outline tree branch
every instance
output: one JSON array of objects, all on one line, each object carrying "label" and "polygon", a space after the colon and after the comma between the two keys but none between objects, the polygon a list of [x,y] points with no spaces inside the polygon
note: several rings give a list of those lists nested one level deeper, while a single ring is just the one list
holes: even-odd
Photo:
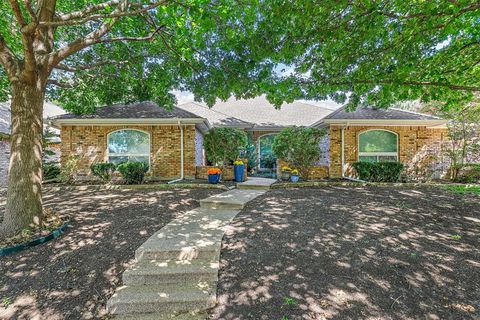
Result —
[{"label": "tree branch", "polygon": [[442,87],[458,91],[463,91],[480,92],[480,87],[476,86],[457,85],[446,83],[430,81],[405,81],[383,80],[377,80],[379,81],[371,80],[366,80],[344,81],[324,81],[320,80],[316,81],[302,81],[301,79],[301,83],[306,84],[318,84],[323,83],[328,85],[341,86],[353,86],[357,84],[386,85],[414,86],[425,86]]},{"label": "tree branch", "polygon": [[15,17],[21,28],[25,27],[27,24],[22,13],[19,5],[17,1],[15,0],[9,0],[13,12]]},{"label": "tree branch", "polygon": [[62,82],[58,80],[54,79],[50,79],[47,81],[47,85],[53,85],[62,88],[67,89],[71,89],[77,86],[79,84],[75,83],[68,83]]},{"label": "tree branch", "polygon": [[66,20],[60,20],[48,22],[40,22],[40,26],[67,26],[80,25],[85,23],[89,21],[105,19],[112,18],[117,18],[129,16],[135,16],[153,9],[159,6],[164,3],[162,0],[161,2],[155,3],[145,6],[140,9],[128,12],[120,12],[108,14],[96,14],[88,16],[81,16],[77,18],[73,18]]},{"label": "tree branch", "polygon": [[31,2],[31,0],[25,0],[24,2],[28,13],[31,18],[33,22],[38,23],[38,18],[36,14],[33,9]]},{"label": "tree branch", "polygon": [[2,34],[0,34],[0,63],[5,69],[10,78],[13,79],[16,75],[18,71],[18,62],[14,54],[8,46]]}]

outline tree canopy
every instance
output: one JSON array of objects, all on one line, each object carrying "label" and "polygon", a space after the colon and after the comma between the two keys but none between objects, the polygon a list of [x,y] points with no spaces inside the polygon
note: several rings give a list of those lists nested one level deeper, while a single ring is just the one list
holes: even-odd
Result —
[{"label": "tree canopy", "polygon": [[410,1],[396,0],[312,1],[308,0],[298,1],[271,0],[260,3],[258,27],[248,46],[258,57],[264,57],[277,66],[287,66],[285,72],[263,79],[259,86],[269,94],[268,98],[278,104],[283,100],[290,101],[297,98],[316,99],[331,98],[342,104],[348,98],[348,106],[353,108],[361,104],[386,107],[399,101],[420,99],[424,101],[438,100],[444,102],[446,108],[461,105],[470,100],[480,91],[480,3],[476,1]]},{"label": "tree canopy", "polygon": [[[11,93],[10,84],[15,65],[14,58],[36,70],[45,58],[46,68],[50,71],[47,89],[47,98],[60,102],[67,110],[81,113],[92,111],[96,106],[121,102],[153,100],[163,106],[172,106],[176,100],[171,93],[172,89],[186,90],[195,85],[195,92],[204,92],[215,87],[215,83],[221,82],[225,85],[209,92],[208,98],[220,95],[226,98],[230,94],[225,89],[236,81],[227,78],[224,69],[231,69],[233,74],[243,73],[236,67],[241,66],[236,59],[229,59],[231,44],[243,38],[243,27],[238,25],[241,17],[252,20],[255,13],[255,1],[244,1],[240,7],[232,0],[223,0],[214,2],[194,0],[168,1],[128,0],[90,1],[19,1],[14,0],[0,2],[0,55],[4,68],[0,68],[0,100],[6,100]],[[47,7],[55,12],[50,20],[42,17]],[[43,37],[51,37],[50,41],[38,46]]]}]

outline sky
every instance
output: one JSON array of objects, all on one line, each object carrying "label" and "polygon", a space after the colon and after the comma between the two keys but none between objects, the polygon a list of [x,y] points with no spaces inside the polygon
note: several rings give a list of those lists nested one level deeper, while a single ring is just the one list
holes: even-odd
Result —
[{"label": "sky", "polygon": [[[173,95],[174,93],[177,99],[179,105],[180,104],[191,102],[194,101],[194,96],[191,92],[185,91],[172,91]],[[299,100],[297,101],[308,103],[315,105],[325,107],[334,110],[340,107],[341,105],[331,100],[318,101],[304,100]]]}]

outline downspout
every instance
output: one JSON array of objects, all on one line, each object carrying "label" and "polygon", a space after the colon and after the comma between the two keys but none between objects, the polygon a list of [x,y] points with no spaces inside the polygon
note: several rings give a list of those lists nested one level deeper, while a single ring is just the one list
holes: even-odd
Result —
[{"label": "downspout", "polygon": [[168,184],[170,184],[178,182],[184,180],[184,126],[180,123],[182,122],[178,121],[178,125],[180,129],[180,178],[173,180],[169,181]]},{"label": "downspout", "polygon": [[341,132],[341,158],[342,174],[342,178],[348,180],[358,182],[366,182],[366,181],[350,177],[346,176],[345,173],[345,151],[344,149],[345,145],[344,140],[345,136],[344,131],[345,133],[345,128],[347,128],[349,124],[348,123],[342,127]]}]

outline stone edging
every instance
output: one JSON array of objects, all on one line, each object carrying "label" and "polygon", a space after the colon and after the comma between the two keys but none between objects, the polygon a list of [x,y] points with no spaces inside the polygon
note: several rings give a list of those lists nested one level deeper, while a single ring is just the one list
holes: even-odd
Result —
[{"label": "stone edging", "polygon": [[360,187],[370,186],[391,187],[418,187],[422,186],[427,187],[435,187],[458,186],[465,186],[465,184],[461,184],[453,183],[449,184],[435,183],[396,183],[374,182],[347,182],[335,181],[337,182],[329,181],[317,181],[313,182],[301,182],[293,183],[289,182],[283,183],[278,183],[271,185],[271,189],[301,188],[315,187],[322,186],[337,186]]},{"label": "stone edging", "polygon": [[177,184],[153,184],[131,185],[70,185],[54,186],[44,185],[43,188],[44,190],[53,192],[62,191],[87,191],[92,190],[92,191],[115,190],[144,190],[167,189],[213,189],[230,190],[227,186],[223,185],[207,184],[179,183]]},{"label": "stone edging", "polygon": [[0,248],[0,257],[5,256],[22,251],[29,248],[49,241],[59,237],[63,233],[66,231],[69,226],[70,221],[66,221],[68,222],[63,223],[60,227],[54,230],[47,235],[42,237],[37,238],[33,240],[23,243],[9,247]]}]

